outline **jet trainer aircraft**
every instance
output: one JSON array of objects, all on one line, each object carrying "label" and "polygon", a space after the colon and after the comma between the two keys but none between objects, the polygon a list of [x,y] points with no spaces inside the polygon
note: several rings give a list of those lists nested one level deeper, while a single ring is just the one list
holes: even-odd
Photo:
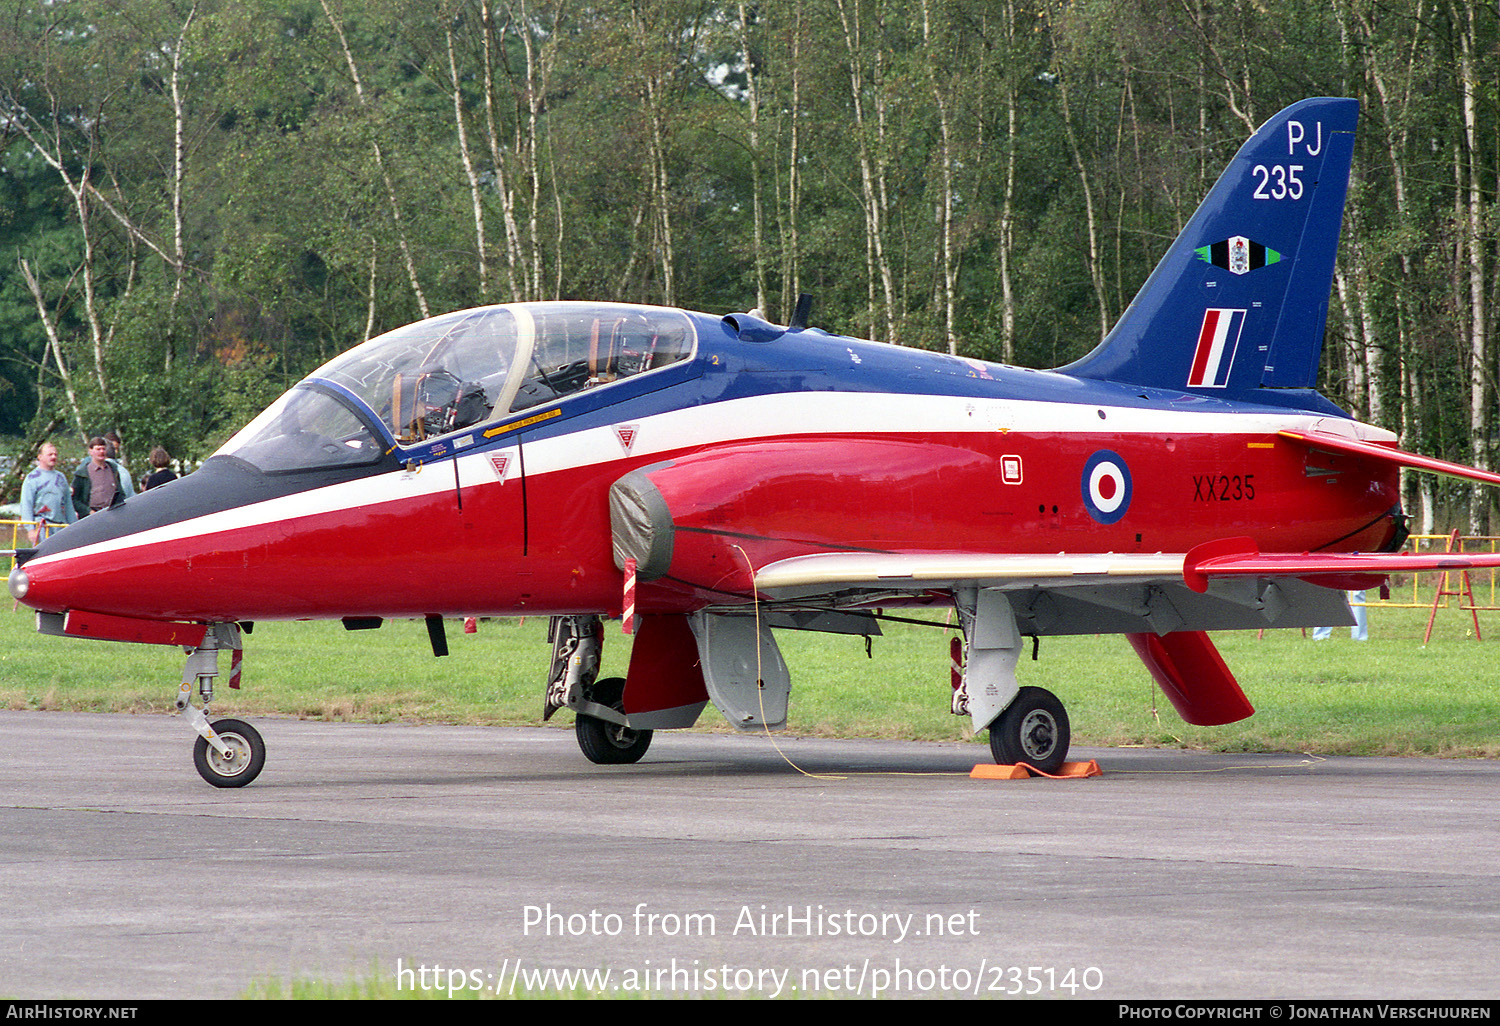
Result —
[{"label": "jet trainer aircraft", "polygon": [[[1020,686],[1014,669],[1027,638],[1080,633],[1124,633],[1186,721],[1219,725],[1254,712],[1205,631],[1351,623],[1342,590],[1372,586],[1394,572],[1500,564],[1500,556],[1404,556],[1398,473],[1403,465],[1498,484],[1500,476],[1399,451],[1392,433],[1356,422],[1314,390],[1353,147],[1357,102],[1323,97],[1284,109],[1250,137],[1109,335],[1087,357],[1052,372],[1021,369],[833,335],[807,326],[805,306],[783,327],[750,313],[718,317],[673,309],[592,303],[511,304],[446,314],[367,341],[318,369],[237,434],[196,473],[90,518],[19,554],[8,585],[48,634],[182,646],[189,651],[176,705],[198,733],[194,762],[210,784],[240,787],[261,772],[265,744],[249,723],[207,717],[221,650],[231,650],[236,687],[243,634],[259,620],[340,618],[349,629],[377,628],[385,617],[426,617],[435,653],[444,653],[443,617],[552,615],[553,652],[545,710],[572,709],[583,754],[598,764],[639,760],[656,729],[690,727],[710,700],[739,729],[782,727],[791,683],[773,628],[877,635],[877,609],[956,606],[965,641],[954,707],[988,732],[995,759],[1056,771],[1070,745],[1066,710],[1047,690]],[[626,678],[597,679],[605,616],[637,628]]]}]

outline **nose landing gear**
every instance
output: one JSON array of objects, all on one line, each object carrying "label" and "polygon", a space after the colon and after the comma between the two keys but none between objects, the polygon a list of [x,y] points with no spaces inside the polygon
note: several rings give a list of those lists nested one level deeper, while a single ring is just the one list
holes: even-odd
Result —
[{"label": "nose landing gear", "polygon": [[[233,651],[232,687],[237,687],[241,634],[237,623],[214,624],[205,634],[201,643],[188,654],[175,706],[199,735],[194,748],[194,766],[206,782],[220,788],[242,787],[256,779],[265,764],[265,744],[259,732],[252,725],[237,719],[226,719],[210,722],[208,714],[218,670],[218,652],[222,647]],[[201,710],[191,703],[194,684],[203,702]]]}]

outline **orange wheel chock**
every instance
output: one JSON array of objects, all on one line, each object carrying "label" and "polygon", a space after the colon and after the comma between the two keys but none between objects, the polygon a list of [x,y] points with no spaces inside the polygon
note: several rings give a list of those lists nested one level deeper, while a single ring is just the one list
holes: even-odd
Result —
[{"label": "orange wheel chock", "polygon": [[1010,780],[1027,779],[1033,776],[1045,777],[1052,779],[1087,778],[1101,775],[1102,772],[1096,760],[1090,760],[1086,762],[1065,762],[1057,774],[1048,774],[1025,763],[1006,765],[976,764],[970,774],[971,779]]}]

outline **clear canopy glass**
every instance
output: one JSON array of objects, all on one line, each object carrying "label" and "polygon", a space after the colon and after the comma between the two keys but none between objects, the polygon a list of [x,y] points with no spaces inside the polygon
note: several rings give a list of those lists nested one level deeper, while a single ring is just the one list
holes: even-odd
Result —
[{"label": "clear canopy glass", "polygon": [[[456,312],[412,324],[366,342],[329,362],[308,379],[335,382],[357,397],[403,447],[691,358],[697,337],[691,320],[681,311],[663,308],[576,303],[547,303],[488,307]],[[382,443],[337,399],[304,383],[278,401],[219,450],[246,459],[266,471],[351,464],[379,459]]]}]

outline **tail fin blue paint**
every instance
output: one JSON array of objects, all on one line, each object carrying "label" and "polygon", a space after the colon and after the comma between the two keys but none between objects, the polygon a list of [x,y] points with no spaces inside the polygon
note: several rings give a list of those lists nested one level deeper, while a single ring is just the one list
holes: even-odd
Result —
[{"label": "tail fin blue paint", "polygon": [[1084,358],[1059,370],[1075,376],[1192,392],[1232,400],[1316,406],[1327,401],[1308,393],[1305,400],[1272,389],[1311,389],[1316,382],[1358,117],[1357,100],[1318,97],[1293,104],[1265,122],[1242,147],[1104,341]]}]

